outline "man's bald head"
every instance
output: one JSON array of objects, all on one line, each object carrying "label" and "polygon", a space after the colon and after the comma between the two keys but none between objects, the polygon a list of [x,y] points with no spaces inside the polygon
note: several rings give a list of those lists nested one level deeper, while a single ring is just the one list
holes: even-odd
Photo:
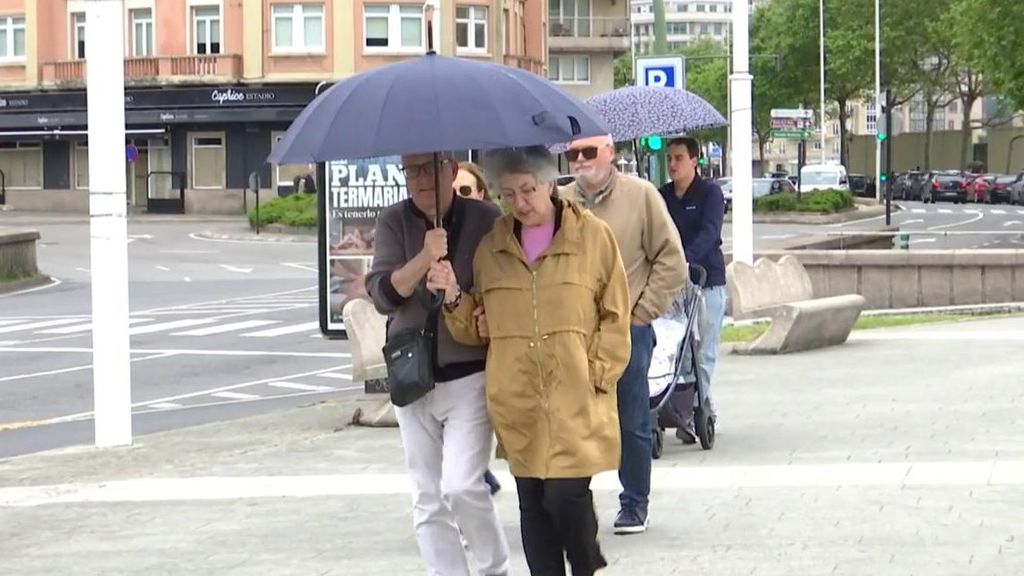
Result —
[{"label": "man's bald head", "polygon": [[584,190],[592,190],[603,185],[611,174],[615,153],[614,142],[611,135],[604,135],[573,140],[566,153],[572,172],[583,185]]}]

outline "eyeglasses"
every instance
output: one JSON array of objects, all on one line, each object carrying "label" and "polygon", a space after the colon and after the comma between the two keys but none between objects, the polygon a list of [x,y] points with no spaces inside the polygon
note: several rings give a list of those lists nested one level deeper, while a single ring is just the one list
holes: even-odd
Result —
[{"label": "eyeglasses", "polygon": [[473,195],[473,190],[471,186],[464,185],[458,187],[457,191],[461,196],[465,197],[469,197]]},{"label": "eyeglasses", "polygon": [[566,158],[571,162],[576,162],[581,154],[585,160],[593,160],[597,157],[598,151],[598,147],[591,146],[577,149],[570,149],[565,152]]},{"label": "eyeglasses", "polygon": [[[401,169],[407,178],[429,177],[433,177],[435,173],[435,165],[433,161],[415,165],[404,165]],[[444,165],[449,163],[449,160],[441,160],[439,164]]]}]

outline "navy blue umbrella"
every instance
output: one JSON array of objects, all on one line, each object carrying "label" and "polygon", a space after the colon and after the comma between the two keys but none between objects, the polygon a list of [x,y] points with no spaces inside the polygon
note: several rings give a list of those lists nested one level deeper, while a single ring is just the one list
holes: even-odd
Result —
[{"label": "navy blue umbrella", "polygon": [[610,133],[608,127],[589,107],[550,82],[528,71],[488,62],[448,57],[430,53],[421,57],[373,69],[334,84],[306,107],[277,144],[268,158],[271,163],[290,164],[432,152],[549,145],[584,137]]}]

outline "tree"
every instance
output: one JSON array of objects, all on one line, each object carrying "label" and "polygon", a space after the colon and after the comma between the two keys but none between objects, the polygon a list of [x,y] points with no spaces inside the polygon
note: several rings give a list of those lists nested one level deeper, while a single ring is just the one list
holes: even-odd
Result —
[{"label": "tree", "polygon": [[837,105],[841,142],[840,161],[844,166],[849,164],[847,135],[848,109],[849,104],[863,96],[873,84],[874,50],[873,3],[868,0],[827,0],[826,6],[826,93],[828,98]]},{"label": "tree", "polygon": [[1024,59],[1017,56],[1024,53],[1024,3],[1004,0],[957,0],[953,8],[953,20],[955,24],[953,41],[958,53],[963,55],[965,62],[982,77],[990,90],[1000,94],[1012,101],[1016,110],[1024,108]]},{"label": "tree", "polygon": [[614,79],[614,88],[618,89],[625,86],[633,85],[635,81],[633,77],[633,55],[630,53],[625,53],[614,61],[613,75]]}]

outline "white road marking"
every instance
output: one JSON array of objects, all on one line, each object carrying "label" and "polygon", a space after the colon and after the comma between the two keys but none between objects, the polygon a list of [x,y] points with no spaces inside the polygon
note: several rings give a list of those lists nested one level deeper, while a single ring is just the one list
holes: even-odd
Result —
[{"label": "white road marking", "polygon": [[[360,474],[248,476],[216,476],[181,478],[140,478],[94,482],[0,488],[0,507],[29,507],[58,504],[87,503],[197,501],[267,498],[351,497],[408,494],[412,487],[407,473],[365,473]],[[655,466],[652,471],[652,490],[734,490],[746,488],[771,488],[786,489],[811,487],[856,488],[935,486],[1024,486],[1024,461],[1012,460],[884,463],[778,464],[730,466]],[[592,487],[596,492],[615,492],[621,489],[616,472],[605,472],[594,476]],[[511,484],[511,475],[499,470],[494,473],[501,480]]]},{"label": "white road marking", "polygon": [[[36,331],[37,333],[44,334],[73,334],[75,333],[91,331],[93,327],[92,322],[74,326],[72,326]],[[149,322],[153,319],[145,318],[128,318],[129,325],[144,322]]]},{"label": "white road marking", "polygon": [[280,323],[279,321],[269,320],[250,320],[214,326],[181,332],[172,333],[175,336],[204,336],[263,326]]},{"label": "white road marking", "polygon": [[1007,213],[1006,210],[1000,209],[994,209],[990,211],[993,214],[1005,214]]},{"label": "white road marking", "polygon": [[307,331],[319,327],[319,322],[308,322],[300,324],[287,326],[260,331],[242,334],[243,337],[273,337]]},{"label": "white road marking", "polygon": [[952,210],[948,209],[938,209],[938,213],[945,214],[952,214],[953,212]]},{"label": "white road marking", "polygon": [[[0,378],[0,382],[28,379],[37,377],[48,376],[90,369],[94,366],[91,364],[77,366],[41,372],[22,374]],[[131,358],[129,362],[136,362],[173,356],[175,354],[164,354],[163,353],[135,358]]]},{"label": "white road marking", "polygon": [[336,372],[326,372],[315,375],[318,377],[332,379],[346,380],[351,381],[353,377],[349,374]]},{"label": "white road marking", "polygon": [[[307,358],[321,358],[342,359],[351,357],[350,353],[310,352],[292,352],[249,350],[217,350],[195,349],[132,349],[132,353],[170,354],[192,356],[261,356]],[[93,349],[89,347],[19,347],[0,347],[0,352],[23,353],[31,352],[36,353],[73,353],[92,354]]]},{"label": "white road marking", "polygon": [[1024,209],[1019,209],[1015,212],[1017,212],[1017,214],[1020,214],[1024,215]]},{"label": "white road marking", "polygon": [[249,267],[249,268],[236,267],[231,265],[226,265],[222,264],[221,267],[230,272],[245,273],[247,274],[252,272],[253,268]]},{"label": "white road marking", "polygon": [[129,329],[129,335],[136,335],[147,334],[192,326],[202,325],[217,322],[221,318],[203,318],[201,319],[191,319],[166,322]]},{"label": "white road marking", "polygon": [[166,402],[160,402],[147,405],[152,408],[163,409],[168,409],[181,408],[182,406],[181,404]]},{"label": "white road marking", "polygon": [[88,273],[91,271],[87,268],[76,267],[76,271],[85,272],[83,273]]},{"label": "white road marking", "polygon": [[916,238],[910,240],[911,245],[912,244],[921,243],[928,243],[935,242],[938,240],[935,238]]},{"label": "white road marking", "polygon": [[14,324],[25,321],[23,320],[0,320],[0,326]]},{"label": "white road marking", "polygon": [[909,219],[911,220],[906,220],[901,222],[901,224],[906,224],[921,223],[925,221],[922,219]]},{"label": "white road marking", "polygon": [[1010,341],[1024,341],[1024,331],[999,331],[995,330],[962,332],[954,331],[941,332],[937,331],[882,330],[865,330],[856,331],[850,335],[850,339],[884,341],[900,340],[923,341],[998,341],[1003,342]]},{"label": "white road marking", "polygon": [[763,239],[784,239],[791,238],[796,236],[796,234],[777,234],[773,235],[764,235],[759,238]]},{"label": "white road marking", "polygon": [[59,285],[63,282],[57,278],[51,277],[51,281],[43,285],[1,294],[0,293],[0,298],[6,298],[48,289]]},{"label": "white road marking", "polygon": [[152,239],[154,235],[148,234],[131,234],[126,237],[133,239]]},{"label": "white road marking", "polygon": [[310,391],[328,391],[335,390],[335,388],[328,386],[321,386],[281,381],[267,383],[267,386],[279,388],[299,390]]},{"label": "white road marking", "polygon": [[1022,224],[1022,222],[1018,220],[1012,220],[1003,223],[1003,227],[1006,227],[1014,225],[1018,225]]},{"label": "white road marking", "polygon": [[927,210],[925,209],[921,209],[917,208],[919,209],[912,209],[911,212],[916,213],[927,213]]},{"label": "white road marking", "polygon": [[191,279],[187,276],[183,278],[183,280],[184,282],[189,283],[191,282]]},{"label": "white road marking", "polygon": [[49,327],[80,323],[83,320],[80,318],[63,318],[65,319],[60,319],[37,322],[31,322],[27,324],[21,324],[10,326],[0,328],[0,333],[10,333],[25,330],[32,330],[40,328],[45,328]]},{"label": "white road marking", "polygon": [[313,272],[318,272],[318,268],[314,264],[292,263],[281,263],[282,266],[290,267]]},{"label": "white road marking", "polygon": [[168,271],[168,273],[171,269],[167,267],[157,265],[159,266],[155,266],[156,269],[163,271]]},{"label": "white road marking", "polygon": [[249,400],[259,398],[261,396],[252,394],[224,391],[226,392],[218,392],[209,394],[214,397],[241,400]]},{"label": "white road marking", "polygon": [[165,254],[189,255],[198,254],[218,254],[220,251],[210,250],[161,250],[160,253]]},{"label": "white road marking", "polygon": [[928,227],[928,230],[935,230],[960,226],[972,223],[982,219],[986,213],[978,211],[974,212],[972,217],[966,220],[958,222],[951,223],[932,226]]},{"label": "white road marking", "polygon": [[250,296],[204,301],[178,305],[161,307],[139,311],[138,314],[147,314],[153,312],[194,308],[196,306],[220,304],[228,304],[239,301],[290,295],[315,290],[318,286],[308,286],[304,288],[288,290],[279,292],[260,294]]}]

